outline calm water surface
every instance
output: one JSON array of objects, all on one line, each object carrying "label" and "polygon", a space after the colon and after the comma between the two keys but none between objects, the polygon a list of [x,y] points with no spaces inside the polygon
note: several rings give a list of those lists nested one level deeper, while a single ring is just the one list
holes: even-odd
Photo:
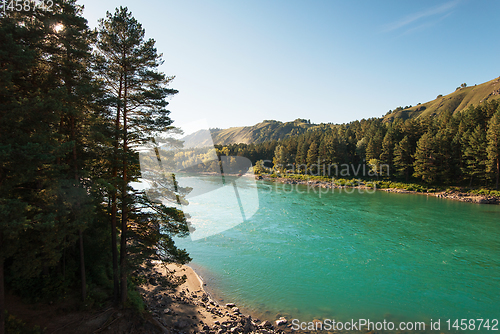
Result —
[{"label": "calm water surface", "polygon": [[[246,221],[218,234],[196,240],[180,239],[176,241],[180,247],[186,248],[193,258],[192,266],[202,275],[212,293],[223,302],[234,302],[244,310],[272,320],[278,314],[306,321],[314,319],[335,319],[346,320],[362,318],[377,321],[426,321],[440,319],[500,318],[500,206],[477,205],[418,195],[394,194],[378,191],[372,194],[340,191],[318,194],[303,186],[295,187],[257,181],[259,210]],[[227,201],[223,196],[219,197],[208,194],[191,199],[193,205],[185,208],[199,224],[224,224],[239,217],[227,216],[222,209]],[[247,189],[240,189],[240,196],[244,198]]]}]

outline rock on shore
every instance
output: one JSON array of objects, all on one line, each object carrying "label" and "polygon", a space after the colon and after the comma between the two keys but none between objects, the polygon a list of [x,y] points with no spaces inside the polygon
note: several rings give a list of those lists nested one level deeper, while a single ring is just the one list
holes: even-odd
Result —
[{"label": "rock on shore", "polygon": [[254,319],[249,315],[242,314],[235,303],[228,303],[222,306],[216,303],[203,289],[203,283],[190,267],[184,266],[168,265],[170,271],[176,270],[175,275],[180,276],[187,275],[186,282],[174,289],[159,285],[155,277],[165,274],[166,269],[158,266],[151,270],[144,270],[143,274],[147,283],[141,286],[139,290],[149,310],[165,333],[187,333],[218,334],[255,333],[266,334],[290,332],[290,328],[286,326],[287,320],[283,317],[277,320],[275,326],[267,320]]},{"label": "rock on shore", "polygon": [[493,196],[481,195],[475,195],[466,193],[454,192],[447,192],[425,193],[421,193],[413,191],[410,191],[402,189],[397,189],[389,188],[387,189],[379,189],[384,191],[398,193],[404,193],[421,194],[428,195],[436,197],[454,200],[471,203],[482,204],[500,204],[500,199]]},{"label": "rock on shore", "polygon": [[[455,191],[449,192],[431,192],[425,193],[403,189],[389,188],[377,189],[378,190],[396,193],[416,194],[425,195],[471,203],[482,204],[500,204],[500,198],[494,196],[482,195],[476,195],[467,193],[463,193]],[[299,180],[282,177],[277,178],[263,177],[259,175],[259,179],[277,182],[285,184],[295,185],[299,184],[311,187],[316,187],[330,189],[342,189],[346,188],[369,189],[363,182],[356,186],[340,186],[329,181],[307,180]]]}]

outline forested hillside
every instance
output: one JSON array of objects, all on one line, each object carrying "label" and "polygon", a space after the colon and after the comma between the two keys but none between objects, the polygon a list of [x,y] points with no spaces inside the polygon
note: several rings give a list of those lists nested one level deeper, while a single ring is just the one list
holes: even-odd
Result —
[{"label": "forested hillside", "polygon": [[[468,87],[465,83],[458,87],[454,92],[444,96],[440,95],[434,100],[413,106],[398,107],[390,111],[382,118],[383,122],[391,122],[398,118],[404,120],[411,118],[416,118],[430,116],[438,116],[444,112],[458,113],[466,110],[470,107],[474,107],[492,101],[500,99],[500,77],[484,83]],[[266,120],[252,126],[238,127],[234,127],[226,129],[210,129],[214,144],[220,145],[262,143],[267,141],[280,140],[303,134],[307,131],[326,130],[334,127],[334,118],[331,123],[312,124],[309,120],[301,119],[296,119],[295,121],[287,122],[283,122],[272,120]],[[197,133],[194,133],[183,138],[189,146],[203,146],[212,144],[206,141],[206,136],[197,137]]]},{"label": "forested hillside", "polygon": [[91,31],[82,15],[82,8],[73,1],[54,0],[51,11],[40,8],[33,12],[5,11],[0,20],[0,267],[0,330],[3,334],[4,316],[4,285],[29,301],[65,296],[79,290],[82,300],[101,302],[108,298],[124,306],[141,301],[133,286],[138,279],[134,273],[138,266],[152,259],[184,263],[189,260],[188,255],[175,247],[171,237],[188,233],[186,219],[181,211],[154,202],[140,192],[133,190],[130,185],[140,175],[136,147],[146,142],[157,132],[168,130],[171,123],[166,98],[178,92],[168,86],[173,78],[161,73],[158,68],[162,61],[153,39],[144,39],[145,31],[125,7],[107,14],[96,31]]},{"label": "forested hillside", "polygon": [[[220,155],[234,155],[248,157],[255,164],[260,165],[259,160],[266,161],[265,167],[282,166],[295,172],[338,177],[349,177],[362,176],[357,173],[360,165],[365,165],[364,171],[374,169],[380,171],[380,165],[388,165],[389,174],[385,178],[417,181],[429,184],[443,184],[484,186],[497,188],[500,172],[500,104],[498,100],[492,100],[459,113],[443,112],[437,117],[431,116],[405,119],[398,118],[391,122],[384,122],[378,118],[351,122],[347,124],[335,125],[323,130],[311,130],[301,135],[278,141],[270,141],[259,144],[238,144],[217,146]],[[316,164],[324,165],[349,165],[349,171],[342,173],[340,169],[334,173],[322,169],[316,170],[310,168]]]}]

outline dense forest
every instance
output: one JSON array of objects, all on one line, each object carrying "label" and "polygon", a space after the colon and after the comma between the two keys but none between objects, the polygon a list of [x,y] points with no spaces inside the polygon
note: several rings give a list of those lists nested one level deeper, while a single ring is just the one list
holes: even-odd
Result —
[{"label": "dense forest", "polygon": [[[290,172],[337,177],[363,177],[358,173],[360,165],[365,165],[364,171],[375,170],[385,178],[420,182],[436,185],[462,185],[498,188],[500,169],[500,104],[496,99],[469,108],[460,112],[442,112],[440,115],[405,119],[397,118],[391,122],[384,122],[379,118],[365,119],[340,125],[324,124],[311,129],[305,133],[278,141],[269,141],[258,144],[249,144],[215,145],[219,155],[248,157],[259,171],[264,167],[271,168],[276,172]],[[349,165],[349,170],[338,169],[318,168],[316,166]]]},{"label": "dense forest", "polygon": [[178,92],[168,86],[173,79],[159,71],[162,60],[152,39],[145,39],[145,31],[126,8],[119,8],[113,13],[108,12],[96,30],[89,29],[81,7],[73,0],[54,0],[52,6],[31,11],[11,10],[2,11],[0,23],[0,315],[0,333],[4,331],[5,287],[32,301],[63,296],[77,290],[87,305],[109,299],[124,307],[141,300],[134,288],[141,278],[134,273],[143,264],[151,260],[185,263],[191,260],[186,252],[175,247],[172,237],[188,235],[187,217],[173,205],[168,207],[132,188],[130,184],[140,176],[137,148],[161,132],[172,128],[166,99]]}]

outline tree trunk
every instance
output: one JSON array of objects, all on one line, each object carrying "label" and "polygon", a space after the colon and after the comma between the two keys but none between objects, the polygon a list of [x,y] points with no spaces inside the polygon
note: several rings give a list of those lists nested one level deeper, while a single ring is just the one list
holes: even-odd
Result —
[{"label": "tree trunk", "polygon": [[86,278],[85,261],[84,250],[83,233],[81,227],[79,230],[79,240],[80,260],[80,265],[81,285],[81,293],[82,301],[85,301],[86,297]]},{"label": "tree trunk", "polygon": [[[112,171],[112,175],[114,187],[112,194],[111,217],[111,228],[112,256],[113,278],[113,299],[116,304],[119,300],[119,295],[120,291],[119,284],[118,250],[117,247],[117,190],[118,186],[116,180],[118,173],[118,167],[117,169],[118,161],[119,136],[121,105],[118,104],[115,122],[115,135],[114,154]],[[118,97],[119,103],[121,103],[123,77],[121,74],[120,79]]]},{"label": "tree trunk", "polygon": [[[80,266],[81,290],[82,301],[85,301],[86,297],[86,280],[85,259],[84,250],[83,231],[80,226],[78,230],[79,238]],[[77,143],[76,136],[75,121],[75,117],[71,115],[71,134],[73,142],[73,165],[74,171],[75,187],[79,187],[79,179],[77,158],[76,141]],[[80,210],[81,206],[80,200],[78,199],[75,207],[77,216]]]},{"label": "tree trunk", "polygon": [[[122,207],[122,218],[120,252],[120,265],[121,287],[121,302],[123,306],[127,299],[127,263],[126,259],[127,253],[126,249],[127,227],[127,223],[128,215],[126,185],[127,175],[126,162],[124,162],[123,180]],[[126,153],[126,147],[123,152]]]},{"label": "tree trunk", "polygon": [[499,190],[499,184],[500,168],[500,158],[497,158],[497,164],[496,181],[496,190]]},{"label": "tree trunk", "polygon": [[[5,301],[4,280],[4,259],[2,254],[0,254],[0,334],[4,334],[5,332]],[[3,234],[4,233],[0,232],[0,249],[2,249],[3,245]]]},{"label": "tree trunk", "polygon": [[[111,233],[112,251],[113,283],[113,300],[118,303],[119,289],[118,261],[117,236],[117,197],[116,190],[114,190],[112,196],[112,201],[111,224]],[[114,178],[116,178],[117,174],[115,169],[114,174]]]},{"label": "tree trunk", "polygon": [[123,307],[127,299],[127,252],[126,248],[127,234],[128,206],[127,205],[128,197],[127,193],[128,175],[128,159],[127,155],[128,151],[127,124],[127,108],[126,104],[127,92],[127,82],[125,78],[124,85],[124,101],[125,99],[123,110],[123,163],[122,198],[122,229],[121,233],[120,256],[120,265],[121,287],[121,303]]}]

